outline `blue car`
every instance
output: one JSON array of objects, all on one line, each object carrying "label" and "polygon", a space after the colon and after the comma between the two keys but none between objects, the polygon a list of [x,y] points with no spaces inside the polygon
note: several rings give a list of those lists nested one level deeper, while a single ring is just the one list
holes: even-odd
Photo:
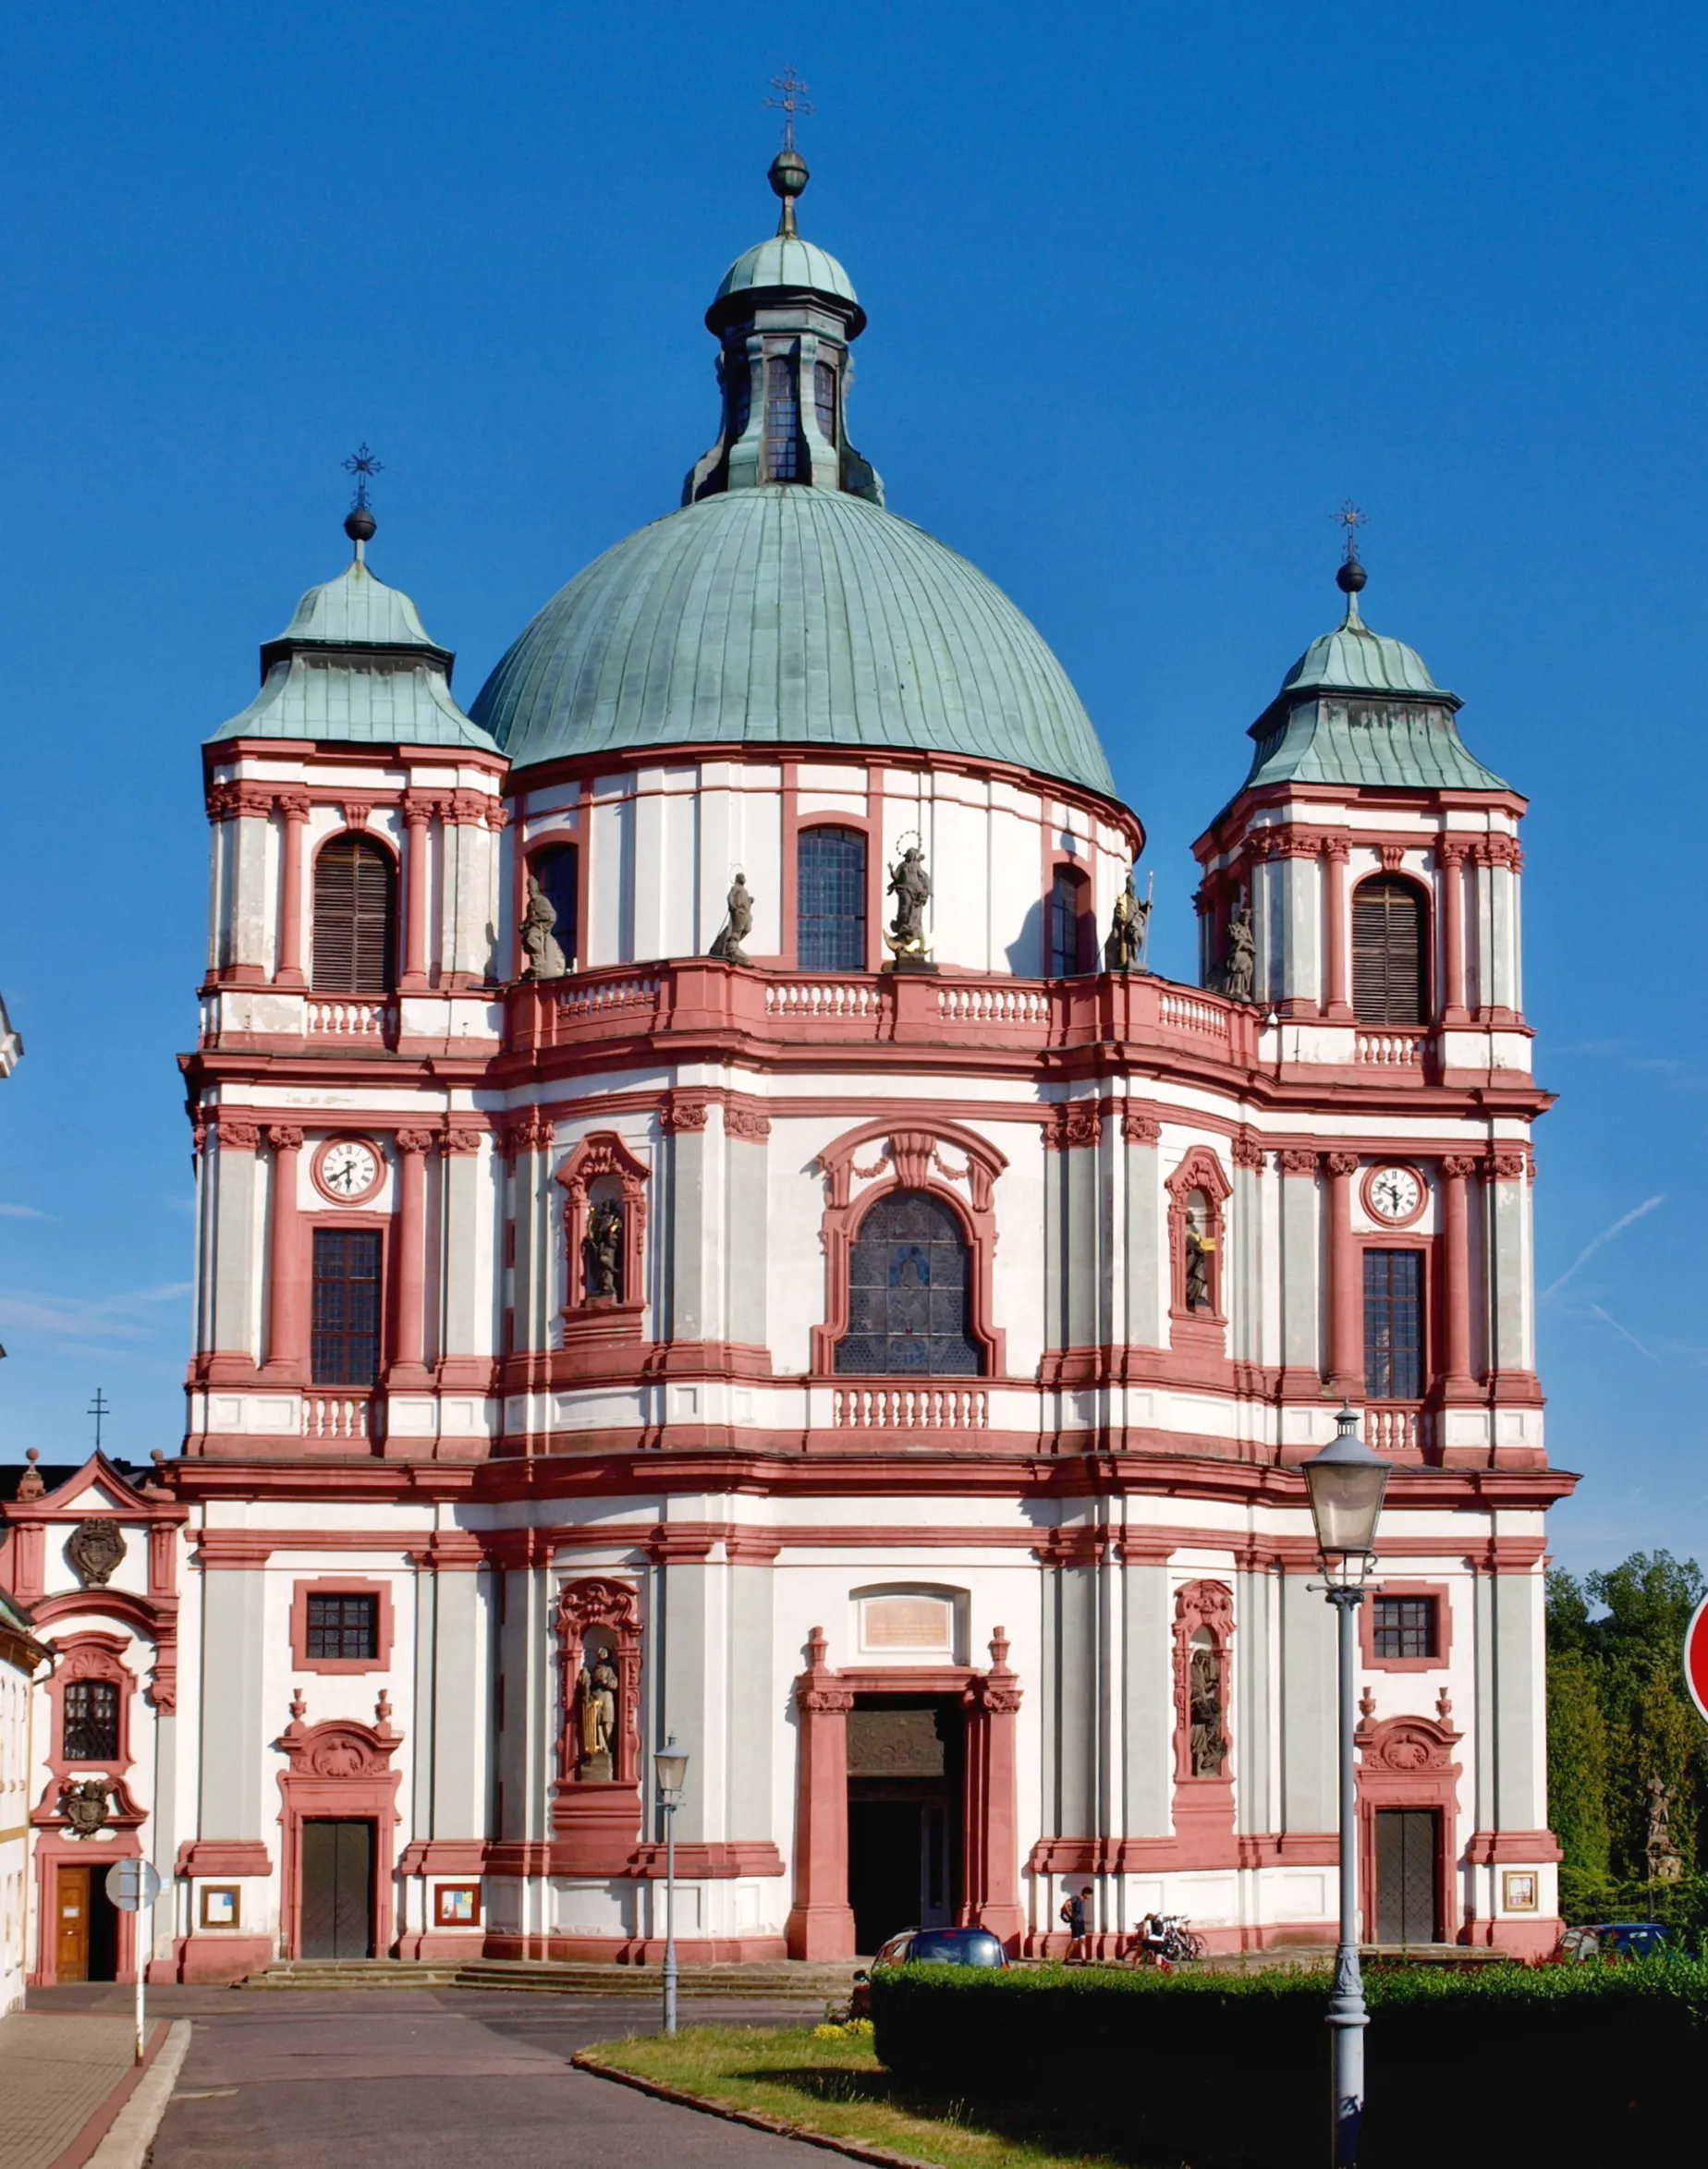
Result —
[{"label": "blue car", "polygon": [[1656,1956],[1677,1944],[1676,1932],[1665,1925],[1651,1921],[1588,1924],[1568,1928],[1562,1936],[1556,1956],[1559,1963],[1595,1962],[1608,1963]]},{"label": "blue car", "polygon": [[[1003,1944],[994,1933],[982,1929],[908,1930],[889,1938],[881,1946],[872,1962],[872,1970],[911,1964],[941,1964],[1005,1968],[1009,1964]],[[870,2017],[870,1975],[863,1970],[856,1973],[849,2008],[851,2017]]]}]

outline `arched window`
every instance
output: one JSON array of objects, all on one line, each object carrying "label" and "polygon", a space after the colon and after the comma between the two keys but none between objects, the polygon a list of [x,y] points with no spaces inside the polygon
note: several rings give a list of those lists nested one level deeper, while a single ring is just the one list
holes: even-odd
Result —
[{"label": "arched window", "polygon": [[801,831],[797,844],[797,963],[801,969],[863,970],[867,965],[866,901],[866,839],[860,832],[834,826],[813,826]]},{"label": "arched window", "polygon": [[962,1377],[982,1374],[984,1352],[970,1332],[969,1245],[951,1208],[922,1190],[896,1190],[879,1197],[861,1220],[849,1249],[848,1328],[836,1348],[837,1374]]},{"label": "arched window", "polygon": [[534,851],[529,859],[529,868],[556,915],[553,933],[567,963],[574,965],[578,948],[579,856],[575,844],[559,844]]},{"label": "arched window", "polygon": [[771,356],[766,364],[766,479],[772,481],[793,481],[799,477],[799,399],[796,359],[791,356]]},{"label": "arched window", "polygon": [[1074,976],[1089,969],[1087,952],[1089,880],[1083,872],[1071,866],[1057,866],[1053,878],[1049,909],[1049,977]]},{"label": "arched window", "polygon": [[836,444],[836,379],[835,368],[823,360],[814,365],[814,384],[815,415],[819,432],[827,444],[833,446]]},{"label": "arched window", "polygon": [[1353,991],[1355,1017],[1360,1023],[1418,1027],[1428,1022],[1429,978],[1426,949],[1428,917],[1424,896],[1415,883],[1400,877],[1383,874],[1362,881],[1355,891],[1353,902]]},{"label": "arched window", "polygon": [[315,862],[313,910],[313,986],[316,993],[389,993],[395,983],[396,871],[391,854],[374,839],[350,834],[336,835],[322,848]]},{"label": "arched window", "polygon": [[71,1681],[65,1688],[62,1752],[64,1761],[74,1762],[111,1762],[119,1756],[119,1704],[117,1686],[109,1680],[87,1678]]}]

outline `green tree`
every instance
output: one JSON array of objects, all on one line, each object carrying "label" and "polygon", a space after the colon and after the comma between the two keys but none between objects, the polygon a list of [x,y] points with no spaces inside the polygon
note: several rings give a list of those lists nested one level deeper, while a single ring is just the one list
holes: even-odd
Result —
[{"label": "green tree", "polygon": [[1611,1858],[1605,1727],[1592,1660],[1580,1648],[1550,1654],[1548,1678],[1548,1794],[1550,1824],[1563,1849],[1565,1869],[1602,1883],[1609,1874]]}]

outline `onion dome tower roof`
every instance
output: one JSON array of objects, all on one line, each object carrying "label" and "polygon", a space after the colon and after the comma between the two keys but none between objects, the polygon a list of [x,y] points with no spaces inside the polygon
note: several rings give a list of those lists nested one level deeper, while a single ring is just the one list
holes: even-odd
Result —
[{"label": "onion dome tower roof", "polygon": [[1419,652],[1396,639],[1377,634],[1361,620],[1358,598],[1367,582],[1366,568],[1350,550],[1336,577],[1347,602],[1342,624],[1314,640],[1288,672],[1275,700],[1249,731],[1257,747],[1244,787],[1286,781],[1348,786],[1506,790],[1510,786],[1474,758],[1461,740],[1455,719],[1460,697],[1437,686]]},{"label": "onion dome tower roof", "polygon": [[797,233],[795,205],[810,177],[798,152],[787,143],[768,177],[783,205],[777,234],[739,256],[723,279],[705,319],[720,343],[721,427],[715,443],[687,477],[682,508],[609,548],[546,604],[494,668],[470,713],[517,766],[635,749],[698,744],[822,745],[950,753],[1014,765],[1113,797],[1113,779],[1095,732],[1063,668],[1031,623],[990,580],[944,543],[884,509],[882,481],[847,437],[852,345],[867,322],[844,268]]},{"label": "onion dome tower roof", "polygon": [[364,502],[347,518],[346,530],[356,546],[352,562],[338,578],[307,591],[284,633],[261,649],[262,687],[255,699],[205,742],[254,737],[454,747],[496,751],[490,735],[461,712],[449,692],[455,654],[432,641],[410,596],[380,581],[365,564],[365,547],[377,527]]}]

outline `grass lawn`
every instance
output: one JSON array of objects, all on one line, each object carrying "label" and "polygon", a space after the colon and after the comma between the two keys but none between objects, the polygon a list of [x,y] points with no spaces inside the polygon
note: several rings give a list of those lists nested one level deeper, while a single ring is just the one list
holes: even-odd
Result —
[{"label": "grass lawn", "polygon": [[[870,2038],[815,2039],[811,2029],[754,2029],[717,2025],[688,2028],[673,2041],[656,2035],[599,2044],[585,2058],[817,2133],[885,2148],[947,2169],[1176,2169],[1115,2145],[1073,2116],[1071,2094],[1058,2127],[1041,2129],[1034,2116],[1008,2130],[988,2112],[974,2118],[952,2101],[937,2101],[899,2086],[876,2061]],[[1065,2088],[1083,2088],[1083,2074],[1065,2075]]]}]

